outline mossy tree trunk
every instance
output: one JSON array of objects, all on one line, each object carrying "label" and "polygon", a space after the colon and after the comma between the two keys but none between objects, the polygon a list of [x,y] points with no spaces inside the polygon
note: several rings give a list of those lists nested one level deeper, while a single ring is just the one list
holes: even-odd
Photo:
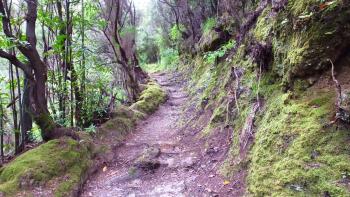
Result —
[{"label": "mossy tree trunk", "polygon": [[50,133],[56,128],[56,124],[50,114],[47,103],[46,90],[47,71],[46,71],[45,67],[41,67],[44,68],[33,72],[35,73],[36,80],[30,80],[29,83],[29,88],[30,96],[29,94],[30,107],[30,111],[34,120],[38,126],[39,126],[42,132],[42,136],[43,140],[47,141],[48,140],[53,139],[53,137]]}]

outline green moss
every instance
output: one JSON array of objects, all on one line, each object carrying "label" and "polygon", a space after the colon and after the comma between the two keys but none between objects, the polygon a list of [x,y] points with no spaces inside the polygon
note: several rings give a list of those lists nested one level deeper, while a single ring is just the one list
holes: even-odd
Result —
[{"label": "green moss", "polygon": [[79,185],[81,181],[80,177],[81,177],[85,174],[87,169],[90,164],[90,154],[87,147],[81,145],[77,142],[71,139],[65,138],[57,140],[53,140],[46,143],[17,157],[14,161],[1,168],[0,173],[0,191],[7,195],[14,195],[20,191],[32,188],[39,185],[45,186],[47,182],[51,181],[59,177],[66,180],[58,185],[57,195],[61,196],[70,192],[73,187]]},{"label": "green moss", "polygon": [[35,116],[34,118],[36,123],[40,126],[41,130],[41,135],[44,140],[49,140],[50,133],[49,132],[53,131],[53,130],[56,126],[56,124],[53,119],[50,115],[49,113],[42,113],[38,116]]},{"label": "green moss", "polygon": [[[105,123],[99,128],[98,129],[98,134],[99,138],[110,138],[111,135],[114,136],[115,140],[120,141],[124,139],[126,135],[130,133],[135,127],[138,120],[143,119],[146,115],[142,113],[125,106],[119,106],[115,111],[113,114],[113,118]],[[102,151],[104,152],[108,151],[107,149],[106,151]]]},{"label": "green moss", "polygon": [[203,24],[202,28],[203,34],[206,34],[207,33],[214,28],[217,22],[216,19],[211,17],[212,18],[208,18]]},{"label": "green moss", "polygon": [[310,107],[311,106],[318,107],[328,105],[332,100],[334,96],[334,94],[329,92],[330,93],[324,93],[318,97],[314,98],[308,103]]},{"label": "green moss", "polygon": [[215,109],[213,114],[211,118],[211,122],[214,123],[224,123],[226,118],[227,111],[226,109],[226,105],[222,105],[220,106]]},{"label": "green moss", "polygon": [[136,124],[135,121],[129,118],[125,117],[117,117],[107,122],[104,126],[108,127],[107,128],[119,133],[122,135],[125,135],[132,131]]},{"label": "green moss", "polygon": [[322,2],[319,0],[292,0],[288,2],[288,7],[291,11],[293,15],[298,16],[304,14],[308,14],[310,9],[310,6],[314,5],[318,5]]},{"label": "green moss", "polygon": [[273,18],[268,16],[268,13],[269,15],[271,11],[271,7],[267,7],[259,17],[255,28],[253,32],[256,39],[260,41],[265,41],[269,35],[271,31],[276,20]]},{"label": "green moss", "polygon": [[[223,107],[226,101],[229,89],[234,87],[231,72],[232,67],[241,69],[243,73],[240,82],[240,86],[243,91],[238,102],[240,111],[229,124],[233,127],[233,141],[227,158],[220,172],[230,178],[249,163],[249,174],[247,180],[249,192],[252,196],[321,196],[328,193],[332,196],[350,196],[345,177],[349,175],[350,150],[348,143],[350,139],[350,134],[344,129],[325,129],[324,125],[329,122],[330,116],[334,114],[334,93],[329,93],[329,90],[319,91],[309,88],[310,84],[306,82],[305,78],[320,73],[329,67],[327,59],[337,57],[348,43],[350,39],[348,19],[350,17],[349,6],[337,1],[324,10],[317,10],[322,2],[317,0],[289,0],[286,8],[275,15],[271,14],[271,7],[267,7],[259,18],[255,27],[251,32],[258,41],[264,41],[271,37],[273,52],[272,64],[262,77],[259,85],[257,78],[256,64],[246,55],[249,51],[244,44],[248,44],[250,40],[245,40],[229,63],[220,63],[214,66],[203,63],[199,54],[189,67],[193,69],[188,72],[192,80],[190,88],[193,95],[207,101],[206,110],[214,109],[211,120],[202,132],[203,137],[211,138],[213,129],[217,127],[216,123],[222,122],[224,112]],[[239,135],[258,93],[263,100],[264,106],[254,122],[255,130],[255,143],[247,159],[240,158],[239,151]],[[281,92],[282,85],[288,85],[293,92],[285,93]]]},{"label": "green moss", "polygon": [[273,29],[275,35],[272,41],[273,46],[274,60],[273,68],[275,72],[284,77],[285,84],[292,84],[295,78],[301,78],[308,75],[312,75],[316,72],[321,71],[328,68],[328,58],[334,59],[338,58],[340,51],[344,50],[348,44],[350,39],[350,35],[347,30],[350,30],[350,25],[346,22],[350,16],[349,5],[341,4],[338,0],[330,6],[323,10],[311,11],[320,5],[321,1],[311,0],[293,0],[288,3],[287,9],[279,13],[276,19]]},{"label": "green moss", "polygon": [[230,78],[231,74],[231,67],[225,62],[223,62],[210,69],[210,77],[202,95],[202,98],[209,98],[210,101],[218,101],[220,98],[220,94],[222,93],[226,93],[225,86],[229,81],[226,79]]},{"label": "green moss", "polygon": [[238,116],[234,119],[233,124],[233,128],[235,128],[231,131],[233,132],[232,137],[232,143],[228,152],[228,155],[220,169],[220,173],[226,177],[228,178],[233,176],[238,171],[242,170],[242,168],[246,169],[247,164],[247,160],[243,160],[243,158],[240,158],[239,151],[240,153],[240,146],[239,142],[240,134],[245,124],[246,119],[248,115],[251,110],[251,107],[246,104],[245,105],[241,105],[241,110]]},{"label": "green moss", "polygon": [[163,89],[157,84],[153,82],[150,82],[147,86],[147,88],[142,93],[138,101],[131,106],[130,108],[134,110],[136,110],[149,115],[150,114],[157,110],[159,105],[164,102],[165,102],[167,96]]},{"label": "green moss", "polygon": [[159,85],[151,81],[145,88],[141,95],[139,100],[130,107],[122,106],[118,106],[113,113],[113,118],[102,125],[99,129],[98,134],[100,138],[108,137],[111,133],[115,137],[120,141],[124,139],[126,135],[130,133],[135,127],[138,120],[144,119],[145,117],[153,112],[157,109],[160,104],[164,102],[166,98],[166,94]]},{"label": "green moss", "polygon": [[342,175],[350,170],[349,161],[350,163],[350,148],[346,145],[350,137],[348,132],[344,130],[334,130],[336,129],[324,130],[323,125],[328,121],[327,117],[331,114],[333,103],[333,97],[329,93],[317,92],[311,92],[297,100],[290,100],[289,94],[284,94],[280,93],[276,96],[268,101],[266,110],[263,117],[258,123],[258,127],[256,135],[256,141],[250,155],[251,163],[248,179],[249,191],[252,195],[263,196],[319,196],[328,191],[332,196],[346,196],[350,194],[344,185],[340,184],[342,180]]}]

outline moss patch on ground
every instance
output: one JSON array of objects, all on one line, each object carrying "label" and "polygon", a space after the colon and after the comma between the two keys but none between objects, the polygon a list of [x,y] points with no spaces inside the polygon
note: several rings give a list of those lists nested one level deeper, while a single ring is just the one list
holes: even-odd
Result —
[{"label": "moss patch on ground", "polygon": [[350,138],[349,132],[345,129],[336,130],[335,128],[324,129],[324,125],[329,122],[329,117],[332,113],[334,95],[327,91],[309,93],[298,99],[292,99],[290,94],[279,93],[268,101],[266,110],[261,120],[257,123],[258,127],[257,131],[255,144],[251,152],[250,158],[251,162],[248,179],[249,191],[253,196],[320,196],[328,194],[331,196],[346,196],[350,195],[350,191],[346,188],[346,184],[350,168],[350,148],[348,145]]},{"label": "moss patch on ground", "polygon": [[165,91],[158,84],[154,82],[150,82],[149,84],[148,82],[146,89],[142,93],[138,101],[131,106],[130,108],[148,115],[152,113],[157,110],[159,105],[167,100],[167,95]]},{"label": "moss patch on ground", "polygon": [[82,144],[69,138],[61,138],[63,139],[53,140],[23,154],[18,157],[0,170],[0,190],[3,194],[11,196],[14,195],[20,191],[27,190],[40,186],[45,187],[52,180],[59,177],[65,180],[57,185],[55,192],[55,196],[67,196],[73,188],[80,184],[81,180],[80,177],[84,176],[91,163],[91,155],[88,147]]}]

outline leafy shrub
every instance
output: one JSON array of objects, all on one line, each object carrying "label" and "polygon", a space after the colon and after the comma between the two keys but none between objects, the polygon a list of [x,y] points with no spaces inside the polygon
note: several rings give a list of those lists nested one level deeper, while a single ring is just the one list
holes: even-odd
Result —
[{"label": "leafy shrub", "polygon": [[203,23],[202,28],[203,34],[207,33],[214,28],[217,22],[216,18],[211,17],[209,18]]},{"label": "leafy shrub", "polygon": [[93,124],[92,123],[89,127],[84,129],[84,131],[91,134],[92,133],[96,133],[96,126]]},{"label": "leafy shrub", "polygon": [[170,68],[175,65],[179,62],[179,56],[178,51],[172,48],[168,48],[160,52],[161,59],[161,61],[160,63],[163,68]]},{"label": "leafy shrub", "polygon": [[162,51],[160,53],[160,60],[158,63],[148,64],[144,64],[141,66],[144,71],[151,73],[162,71],[173,68],[174,67],[178,64],[180,57],[179,59],[179,55],[176,49],[170,48],[165,48],[167,49],[162,49]]},{"label": "leafy shrub", "polygon": [[182,31],[183,33],[186,29],[184,25],[180,24],[181,25],[174,25],[171,29],[169,35],[172,41],[178,41],[180,40],[182,36]]},{"label": "leafy shrub", "polygon": [[230,40],[230,41],[225,44],[226,45],[221,46],[218,50],[214,51],[211,51],[204,54],[204,58],[207,64],[212,64],[217,60],[215,59],[223,57],[229,50],[230,50],[236,46],[236,44],[235,40]]}]

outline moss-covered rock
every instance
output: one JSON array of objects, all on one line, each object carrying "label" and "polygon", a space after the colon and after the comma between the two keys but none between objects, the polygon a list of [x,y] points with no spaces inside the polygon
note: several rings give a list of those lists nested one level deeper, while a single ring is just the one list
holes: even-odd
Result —
[{"label": "moss-covered rock", "polygon": [[[138,121],[143,119],[155,111],[156,111],[160,104],[161,104],[165,101],[167,96],[165,92],[158,84],[154,82],[150,82],[145,86],[143,91],[138,101],[131,106],[118,106],[112,114],[113,118],[102,125],[98,130],[97,134],[99,139],[108,138],[112,138],[117,143],[123,140],[126,135],[133,131]],[[108,149],[103,152],[108,152]]]},{"label": "moss-covered rock", "polygon": [[7,196],[13,196],[19,193],[27,190],[29,195],[35,195],[35,193],[31,193],[31,190],[36,187],[53,187],[55,196],[68,196],[72,195],[73,190],[77,189],[82,182],[87,170],[91,164],[91,153],[87,145],[68,138],[62,138],[57,140],[53,140],[41,145],[40,146],[21,155],[11,162],[0,169],[0,191]]},{"label": "moss-covered rock", "polygon": [[150,82],[142,93],[138,101],[131,106],[130,109],[141,112],[148,115],[152,113],[157,110],[159,105],[164,102],[165,102],[167,98],[167,94],[166,93],[158,84],[154,82]]},{"label": "moss-covered rock", "polygon": [[214,51],[220,48],[222,44],[226,43],[230,38],[229,34],[225,31],[222,31],[218,29],[211,29],[204,33],[197,44],[196,45],[196,50],[202,52]]}]

